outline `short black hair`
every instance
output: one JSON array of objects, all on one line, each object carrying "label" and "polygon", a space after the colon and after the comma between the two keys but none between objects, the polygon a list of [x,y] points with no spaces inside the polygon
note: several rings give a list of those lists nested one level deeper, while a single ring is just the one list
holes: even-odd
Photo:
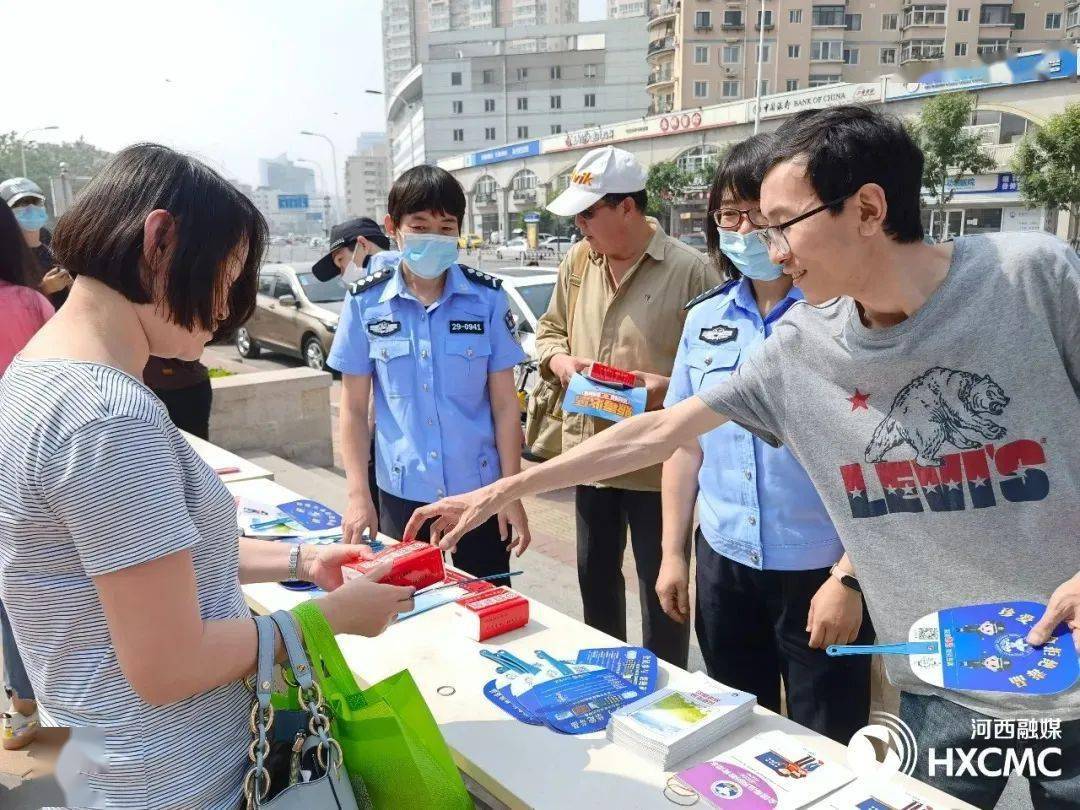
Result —
[{"label": "short black hair", "polygon": [[[59,219],[51,246],[60,264],[72,274],[95,278],[136,304],[153,303],[153,296],[143,257],[145,219],[154,210],[165,210],[172,216],[177,240],[164,283],[164,300],[174,322],[183,328],[225,332],[246,321],[254,311],[258,271],[267,243],[268,226],[259,211],[238,189],[200,161],[161,145],[146,143],[127,147],[115,155],[78,196],[72,208]],[[217,321],[217,305],[223,292],[228,258],[246,244],[247,256],[241,273],[228,292],[229,313],[224,322]]]},{"label": "short black hair", "polygon": [[455,216],[460,228],[463,223],[466,204],[465,195],[460,183],[445,169],[428,165],[418,165],[404,172],[394,182],[388,196],[388,213],[396,228],[408,214],[430,211],[437,214]]},{"label": "short black hair", "polygon": [[617,192],[605,194],[598,202],[602,202],[606,205],[613,208],[620,204],[623,199],[630,198],[634,203],[640,213],[645,214],[647,209],[648,199],[647,190],[643,189],[639,191],[626,193]]},{"label": "short black hair", "polygon": [[[924,157],[917,144],[899,120],[861,105],[848,105],[825,109],[808,110],[795,114],[776,130],[777,142],[769,168],[788,160],[802,157],[807,163],[806,177],[823,203],[854,192],[867,183],[875,183],[884,189],[887,205],[883,229],[895,240],[903,243],[921,241],[924,236],[920,205]],[[839,202],[829,210],[836,215],[843,207]]]},{"label": "short black hair", "polygon": [[37,287],[41,279],[41,273],[34,255],[28,247],[21,228],[10,207],[4,200],[0,199],[0,280],[19,286]]},{"label": "short black hair", "polygon": [[757,202],[760,198],[760,187],[775,145],[775,137],[770,133],[758,133],[733,146],[717,168],[709,193],[705,225],[707,250],[714,263],[730,279],[740,279],[743,275],[719,248],[719,229],[711,214],[720,208],[724,194],[728,192],[737,199]]}]

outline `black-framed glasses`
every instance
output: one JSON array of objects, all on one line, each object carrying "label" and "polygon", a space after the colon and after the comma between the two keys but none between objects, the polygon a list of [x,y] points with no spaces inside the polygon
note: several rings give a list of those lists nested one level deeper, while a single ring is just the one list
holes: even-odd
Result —
[{"label": "black-framed glasses", "polygon": [[767,249],[775,249],[779,255],[787,255],[792,251],[785,234],[784,230],[825,210],[845,201],[856,193],[853,191],[830,201],[775,226],[767,226],[753,233],[763,242]]},{"label": "black-framed glasses", "polygon": [[709,213],[718,228],[729,230],[738,230],[744,218],[755,228],[764,228],[768,226],[768,221],[759,208],[742,209],[723,207]]}]

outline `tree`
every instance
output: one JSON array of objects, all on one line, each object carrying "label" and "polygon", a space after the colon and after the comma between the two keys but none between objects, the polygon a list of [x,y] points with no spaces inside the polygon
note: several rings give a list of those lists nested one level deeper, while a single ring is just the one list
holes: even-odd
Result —
[{"label": "tree", "polygon": [[21,143],[15,132],[0,133],[0,181],[12,177],[23,176],[21,147],[25,149],[27,176],[42,188],[51,207],[51,193],[49,179],[59,177],[61,163],[65,163],[69,174],[76,177],[93,177],[104,165],[112,155],[88,143],[81,138],[76,141],[57,144],[28,141]]},{"label": "tree", "polygon": [[671,231],[671,205],[674,199],[692,184],[693,178],[691,174],[685,171],[672,161],[657,162],[649,167],[646,183],[648,200],[647,213],[662,222],[667,221],[667,231]]},{"label": "tree", "polygon": [[1020,191],[1026,204],[1033,208],[1049,208],[1067,212],[1069,216],[1068,240],[1074,248],[1080,248],[1080,104],[1072,104],[1061,114],[1051,116],[1041,128],[1030,128],[1018,147],[1012,165],[1018,179]]},{"label": "tree", "polygon": [[995,161],[986,151],[980,138],[965,129],[970,123],[976,100],[974,96],[964,93],[949,93],[933,97],[924,104],[919,116],[909,127],[924,155],[922,184],[936,200],[937,219],[940,226],[939,240],[943,241],[947,236],[947,219],[945,212],[954,195],[954,181],[968,175],[973,175],[988,171],[995,167]]}]

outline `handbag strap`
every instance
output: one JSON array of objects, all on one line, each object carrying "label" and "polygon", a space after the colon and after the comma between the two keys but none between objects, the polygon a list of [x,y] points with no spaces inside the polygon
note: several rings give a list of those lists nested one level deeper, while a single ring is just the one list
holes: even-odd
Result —
[{"label": "handbag strap", "polygon": [[567,342],[568,352],[572,354],[572,332],[578,297],[583,284],[586,271],[592,262],[591,249],[585,249],[578,254],[584,258],[578,260],[579,267],[570,269],[569,281],[567,321]]},{"label": "handbag strap", "polygon": [[297,681],[302,692],[310,690],[314,682],[309,661],[292,615],[288,611],[280,610],[270,614],[269,618],[276,624],[281,634],[292,672]]},{"label": "handbag strap", "polygon": [[270,701],[272,689],[276,641],[275,625],[270,616],[256,616],[254,620],[257,632],[257,664],[255,684],[255,699],[252,704],[250,726],[253,739],[249,749],[249,758],[251,765],[245,777],[244,791],[249,807],[257,807],[270,789],[270,775],[265,763],[270,752],[269,734],[273,724],[274,710]]}]

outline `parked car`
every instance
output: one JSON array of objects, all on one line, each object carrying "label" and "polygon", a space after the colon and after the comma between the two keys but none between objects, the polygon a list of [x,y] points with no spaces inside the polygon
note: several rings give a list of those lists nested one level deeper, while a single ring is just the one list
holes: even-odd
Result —
[{"label": "parked car", "polygon": [[473,249],[480,248],[483,243],[482,237],[478,234],[461,234],[458,239],[458,247],[461,249]]},{"label": "parked car", "polygon": [[556,255],[560,255],[564,254],[572,247],[573,243],[570,237],[566,236],[549,236],[538,243],[538,247],[546,250]]},{"label": "parked car", "polygon": [[707,246],[704,234],[699,232],[680,234],[677,238],[685,244],[702,252],[707,252]]},{"label": "parked car", "polygon": [[237,330],[235,341],[238,352],[245,358],[257,358],[263,349],[286,354],[302,359],[310,368],[327,371],[326,361],[337,327],[347,289],[340,276],[321,283],[311,272],[312,262],[283,264],[266,264],[260,269],[255,310],[251,318]]},{"label": "parked car", "polygon": [[520,262],[524,257],[525,253],[529,250],[527,240],[523,237],[516,237],[511,239],[496,249],[497,260],[516,259]]}]

